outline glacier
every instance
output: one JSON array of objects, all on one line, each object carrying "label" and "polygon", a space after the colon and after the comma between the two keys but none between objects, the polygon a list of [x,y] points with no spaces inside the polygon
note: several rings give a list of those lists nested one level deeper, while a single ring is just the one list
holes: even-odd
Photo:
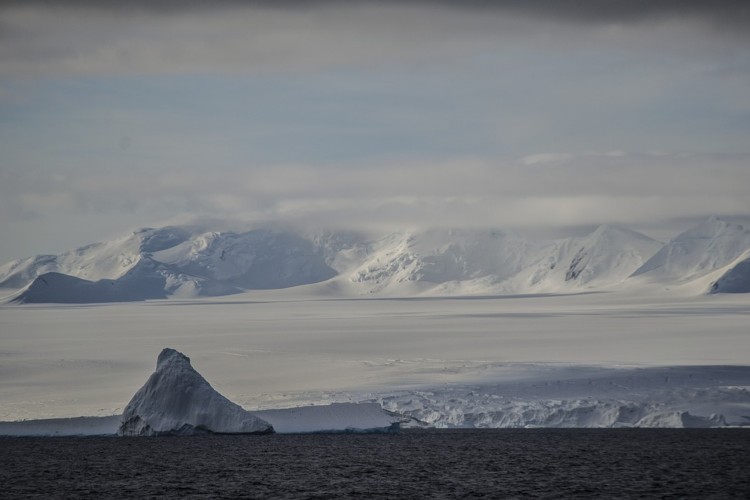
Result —
[{"label": "glacier", "polygon": [[446,428],[523,428],[527,427],[594,428],[643,427],[696,428],[750,425],[750,367],[736,366],[610,367],[551,365],[518,365],[511,367],[498,364],[487,368],[504,374],[506,379],[495,377],[493,382],[436,387],[380,394],[377,398],[383,408],[431,427]]},{"label": "glacier", "polygon": [[[626,367],[508,364],[499,363],[483,367],[485,371],[495,372],[492,379],[478,384],[430,385],[412,389],[371,393],[307,394],[309,399],[322,398],[317,404],[246,412],[224,399],[219,404],[194,397],[192,409],[154,392],[149,397],[159,399],[152,404],[171,407],[154,418],[163,423],[158,432],[133,420],[130,405],[122,416],[60,418],[11,422],[0,422],[0,435],[29,436],[132,435],[184,435],[212,432],[226,433],[269,432],[271,426],[276,433],[362,432],[390,432],[400,429],[423,428],[623,428],[679,428],[740,427],[750,426],[750,367],[734,366]],[[237,427],[235,423],[246,418],[251,413],[257,427]],[[164,354],[179,364],[185,363],[177,352],[167,349]],[[202,413],[202,424],[195,425],[196,413]],[[184,400],[185,391],[176,394]]]}]

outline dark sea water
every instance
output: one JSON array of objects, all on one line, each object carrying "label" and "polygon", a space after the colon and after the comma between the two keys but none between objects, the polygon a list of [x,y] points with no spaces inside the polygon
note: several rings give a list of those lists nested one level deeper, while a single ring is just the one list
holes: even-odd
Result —
[{"label": "dark sea water", "polygon": [[567,430],[535,429],[527,430],[468,430],[406,431],[396,434],[343,434],[137,438],[0,438],[0,498],[38,497],[47,498],[185,497],[264,498],[504,498],[511,497],[566,498],[750,498],[750,431],[741,429],[687,430]]}]

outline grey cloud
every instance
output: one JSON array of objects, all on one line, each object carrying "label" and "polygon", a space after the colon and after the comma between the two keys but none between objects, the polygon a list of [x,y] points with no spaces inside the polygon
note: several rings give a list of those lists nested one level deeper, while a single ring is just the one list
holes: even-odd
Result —
[{"label": "grey cloud", "polygon": [[[16,27],[1,20],[3,12],[21,9],[51,12],[55,14],[67,11],[75,12],[77,16],[86,18],[87,14],[115,16],[123,23],[130,18],[141,18],[145,16],[177,16],[195,14],[203,15],[228,11],[233,13],[267,11],[283,13],[310,14],[317,12],[345,11],[350,13],[348,22],[357,22],[356,16],[369,16],[373,10],[416,9],[424,16],[429,17],[429,12],[440,11],[457,14],[479,15],[496,21],[508,16],[518,16],[555,22],[587,25],[648,23],[688,19],[705,24],[724,33],[730,32],[746,39],[750,26],[750,4],[742,1],[716,0],[710,2],[698,0],[517,0],[356,0],[352,1],[338,0],[136,0],[125,2],[120,1],[74,0],[61,1],[43,0],[0,0],[0,39],[12,39]],[[390,26],[376,19],[372,21],[381,31],[390,32]]]},{"label": "grey cloud", "polygon": [[[643,223],[659,218],[750,213],[750,172],[748,156],[642,153],[579,153],[585,149],[621,148],[745,152],[747,120],[747,36],[739,28],[748,23],[747,5],[733,2],[554,1],[458,2],[217,2],[112,2],[30,2],[0,2],[0,76],[10,76],[1,102],[17,99],[25,81],[11,85],[15,76],[170,74],[166,87],[186,73],[223,74],[273,71],[292,82],[329,68],[366,69],[343,83],[339,71],[328,74],[332,92],[309,89],[296,98],[273,94],[269,108],[255,115],[238,103],[232,112],[249,116],[248,122],[238,122],[213,113],[184,113],[190,102],[164,103],[167,119],[131,108],[154,103],[124,100],[109,107],[96,99],[72,101],[72,105],[95,103],[95,112],[64,107],[29,118],[29,124],[55,128],[37,136],[70,143],[35,146],[31,130],[9,126],[0,178],[0,227],[31,220],[47,223],[20,228],[17,235],[52,226],[81,226],[79,220],[145,225],[187,213],[211,216],[293,220],[304,224],[391,228],[403,225],[484,225],[501,226],[595,224],[600,222]],[[388,130],[416,147],[392,154],[448,159],[373,163],[373,153],[362,145],[349,165],[319,166],[328,161],[346,163],[328,152],[347,145],[345,134],[323,133],[361,120],[377,130]],[[128,151],[142,150],[141,172],[117,171],[118,158],[88,149],[104,136],[111,116],[127,124],[147,124]],[[289,160],[313,163],[240,168],[253,148],[274,150],[256,163],[288,161],[275,155],[297,140],[315,143],[323,152],[313,159],[301,154]],[[345,107],[358,106],[350,113],[324,113],[305,104],[318,98],[328,111],[330,102]],[[120,137],[132,129],[112,126],[111,146],[122,154]],[[62,174],[58,179],[34,172],[37,163]],[[397,74],[410,71],[425,76],[410,82]],[[356,86],[356,92],[341,92],[342,103],[336,85]],[[275,112],[284,105],[300,107],[299,112]],[[455,158],[467,150],[483,156]],[[276,135],[281,141],[258,144]]]},{"label": "grey cloud", "polygon": [[303,70],[331,67],[372,65],[391,60],[408,60],[413,58],[450,57],[478,44],[471,29],[476,27],[475,18],[447,18],[444,14],[420,22],[421,13],[399,7],[385,8],[366,6],[364,11],[351,7],[337,9],[329,7],[316,11],[267,9],[238,12],[225,9],[213,9],[199,13],[188,11],[183,15],[154,16],[138,11],[125,17],[116,11],[98,9],[45,9],[25,5],[0,11],[0,74],[14,75],[39,74],[90,74],[177,73],[211,71],[246,72],[273,70]]},{"label": "grey cloud", "polygon": [[[709,2],[698,0],[575,0],[570,1],[548,0],[502,0],[497,2],[477,0],[469,0],[466,5],[472,7],[480,7],[490,10],[506,10],[518,12],[533,16],[547,17],[578,22],[591,23],[634,22],[673,18],[696,17],[712,22],[744,25],[750,22],[750,6],[744,1],[721,0]],[[446,5],[455,5],[461,2],[444,1],[439,3]]]},{"label": "grey cloud", "polygon": [[260,7],[282,9],[303,9],[331,5],[335,6],[376,4],[417,5],[424,7],[439,7],[461,10],[508,11],[522,12],[526,14],[575,20],[586,22],[637,21],[654,16],[673,17],[692,15],[718,20],[732,18],[738,22],[748,22],[749,7],[746,2],[734,0],[714,0],[710,2],[699,0],[498,0],[318,0],[133,0],[126,2],[115,0],[65,0],[61,1],[47,0],[4,0],[0,6],[32,5],[53,8],[80,8],[117,11],[143,11],[157,13],[171,13],[195,10],[213,10],[223,8],[245,8]]},{"label": "grey cloud", "polygon": [[611,222],[633,224],[677,217],[722,214],[750,213],[750,171],[747,156],[588,153],[542,164],[501,164],[481,158],[457,158],[436,162],[404,163],[374,166],[358,171],[337,167],[315,167],[304,165],[269,166],[255,169],[224,170],[221,176],[198,170],[152,174],[146,184],[137,173],[78,174],[74,172],[62,179],[44,181],[19,175],[0,189],[3,201],[19,210],[64,214],[126,213],[136,215],[146,223],[187,213],[217,217],[282,220],[318,226],[385,229],[407,226],[557,226]]},{"label": "grey cloud", "polygon": [[674,37],[678,46],[687,35],[693,38],[715,37],[726,40],[728,44],[750,41],[750,4],[738,2],[580,0],[572,2],[547,0],[525,1],[518,0],[457,2],[420,0],[375,2],[307,1],[157,1],[113,2],[80,1],[58,2],[30,0],[0,2],[0,74],[86,74],[196,72],[210,70],[245,71],[374,65],[390,61],[437,60],[445,62],[521,40],[529,46],[564,45],[576,41],[584,46],[600,44],[602,35],[589,31],[618,25],[650,26],[667,22],[682,26],[682,36],[671,34],[652,36],[642,31],[632,33],[625,39],[656,42],[651,50],[662,50],[659,36]]}]

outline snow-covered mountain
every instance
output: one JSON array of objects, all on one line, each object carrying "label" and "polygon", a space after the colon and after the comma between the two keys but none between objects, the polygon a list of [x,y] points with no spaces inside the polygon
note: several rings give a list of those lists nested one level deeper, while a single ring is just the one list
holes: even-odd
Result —
[{"label": "snow-covered mountain", "polygon": [[48,272],[39,276],[14,299],[21,303],[88,303],[119,302],[166,298],[165,279],[157,274],[149,273],[137,273],[114,280],[106,279],[91,281],[56,272]]},{"label": "snow-covered mountain", "polygon": [[531,263],[513,279],[516,289],[531,291],[556,291],[573,290],[577,288],[606,288],[618,284],[627,278],[662,247],[661,243],[642,234],[625,228],[609,225],[602,225],[586,236],[555,241],[546,246],[533,257]]},{"label": "snow-covered mountain", "polygon": [[666,279],[685,282],[705,275],[729,264],[750,248],[750,231],[741,225],[712,217],[702,223],[680,234],[670,241],[651,258],[633,273],[633,276],[647,275],[651,278]]},{"label": "snow-covered mountain", "polygon": [[173,246],[152,252],[152,258],[185,274],[230,283],[243,288],[252,289],[268,289],[283,288],[322,281],[335,275],[335,271],[326,264],[324,257],[311,241],[291,232],[266,229],[260,229],[242,233],[233,233],[207,232]]},{"label": "snow-covered mountain", "polygon": [[323,255],[313,242],[289,231],[259,229],[244,233],[222,232],[203,232],[193,228],[171,226],[158,229],[147,228],[110,242],[92,244],[58,255],[45,255],[14,261],[0,267],[0,288],[26,288],[14,298],[19,302],[100,302],[142,300],[172,296],[211,296],[232,294],[248,289],[264,289],[283,288],[322,281],[337,274],[326,263]]},{"label": "snow-covered mountain", "polygon": [[727,268],[718,279],[711,284],[710,293],[750,293],[750,250],[748,250]]},{"label": "snow-covered mountain", "polygon": [[[634,272],[632,276],[642,282],[659,283],[674,285],[695,284],[705,292],[736,291],[750,287],[743,275],[746,264],[741,264],[750,248],[750,230],[741,225],[722,220],[715,217],[711,217],[700,224],[680,234],[666,244],[657,253]],[[733,270],[735,266],[740,266],[737,270]]]},{"label": "snow-covered mountain", "polygon": [[88,245],[57,255],[40,255],[10,262],[0,267],[0,287],[9,288],[18,288],[26,285],[35,278],[47,272],[53,272],[70,275],[86,280],[117,279],[133,268],[141,259],[143,255],[166,249],[190,239],[192,234],[189,228],[169,226],[160,229],[144,228],[122,238]]},{"label": "snow-covered mountain", "polygon": [[348,273],[348,280],[357,284],[361,290],[371,293],[416,290],[423,290],[448,282],[460,282],[482,278],[503,281],[522,270],[529,253],[536,251],[537,245],[513,233],[494,230],[429,230],[421,232],[402,232],[389,235],[370,244],[364,262]]},{"label": "snow-covered mountain", "polygon": [[713,217],[672,239],[665,245],[642,234],[618,226],[604,225],[585,236],[538,242],[511,231],[470,229],[440,229],[398,232],[373,237],[353,232],[303,232],[263,226],[246,232],[221,232],[186,226],[143,229],[115,240],[85,246],[59,255],[43,255],[11,262],[0,267],[0,288],[19,290],[12,298],[19,302],[100,302],[142,300],[170,297],[220,296],[250,290],[286,288],[314,284],[307,292],[346,295],[450,295],[515,293],[569,293],[584,290],[612,290],[622,285],[643,286],[688,287],[696,293],[750,292],[750,229]]}]

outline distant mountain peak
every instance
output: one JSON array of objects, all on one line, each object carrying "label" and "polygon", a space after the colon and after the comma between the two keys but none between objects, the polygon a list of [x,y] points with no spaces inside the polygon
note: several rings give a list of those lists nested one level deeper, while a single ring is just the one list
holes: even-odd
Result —
[{"label": "distant mountain peak", "polygon": [[602,224],[586,236],[561,240],[551,247],[529,280],[534,286],[549,289],[559,288],[561,282],[568,286],[611,286],[623,281],[639,266],[660,248],[662,244],[645,235],[617,225],[609,224]]},{"label": "distant mountain peak", "polygon": [[[689,282],[729,265],[750,247],[750,231],[737,224],[712,216],[664,244],[635,231],[615,224],[601,224],[586,235],[547,241],[531,240],[518,232],[491,228],[443,228],[397,231],[377,237],[360,232],[297,231],[281,226],[258,227],[242,232],[225,231],[205,226],[167,226],[160,228],[142,228],[123,237],[88,245],[61,254],[34,257],[0,265],[0,287],[13,288],[18,299],[29,302],[95,302],[226,295],[248,290],[277,289],[308,285],[310,293],[357,295],[374,294],[406,295],[423,294],[566,293],[583,289],[612,289],[632,276],[648,275],[648,281],[674,285]],[[742,289],[738,284],[745,275],[743,266],[716,286],[717,291]],[[34,280],[48,273],[53,273],[45,285]]]},{"label": "distant mountain peak", "polygon": [[730,237],[738,233],[749,232],[743,226],[720,218],[716,216],[712,216],[702,222],[678,235],[674,240],[685,240],[693,238],[705,238]]},{"label": "distant mountain peak", "polygon": [[671,240],[650,259],[634,272],[632,276],[647,276],[652,279],[665,280],[676,282],[686,282],[704,276],[729,264],[750,248],[750,231],[738,224],[712,216],[681,233]]}]

